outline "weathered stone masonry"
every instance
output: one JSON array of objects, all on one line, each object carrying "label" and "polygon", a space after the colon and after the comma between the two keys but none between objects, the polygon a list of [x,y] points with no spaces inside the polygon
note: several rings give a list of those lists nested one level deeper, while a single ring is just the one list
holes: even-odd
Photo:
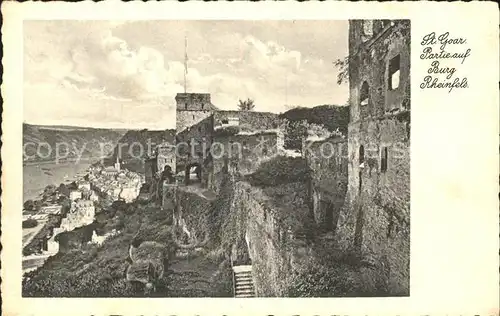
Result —
[{"label": "weathered stone masonry", "polygon": [[349,77],[351,101],[351,119],[348,130],[349,182],[346,203],[349,213],[342,224],[344,240],[340,243],[347,248],[352,248],[382,264],[388,273],[387,286],[392,295],[409,295],[410,221],[410,160],[409,156],[410,136],[410,34],[409,21],[370,21],[350,20],[349,41],[350,56],[349,67]]},{"label": "weathered stone masonry", "polygon": [[331,232],[335,234],[339,220],[341,210],[344,204],[347,188],[347,183],[348,179],[347,172],[347,141],[342,138],[336,138],[313,142],[307,146],[304,152],[304,156],[310,169],[311,177],[309,193],[311,200],[311,208],[313,211],[316,222],[324,232]]},{"label": "weathered stone masonry", "polygon": [[210,154],[210,150],[212,143],[213,127],[213,112],[216,108],[211,102],[209,94],[187,93],[183,93],[176,96],[177,107],[176,116],[176,140],[177,150],[179,155],[176,160],[176,172],[185,171],[185,183],[189,182],[189,174],[192,167],[196,167],[200,168],[203,186],[209,186],[211,181],[210,177],[213,168]]}]

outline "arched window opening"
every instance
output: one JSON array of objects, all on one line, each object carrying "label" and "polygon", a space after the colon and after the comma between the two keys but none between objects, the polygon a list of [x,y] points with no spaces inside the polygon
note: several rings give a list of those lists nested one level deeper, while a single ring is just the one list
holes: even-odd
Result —
[{"label": "arched window opening", "polygon": [[396,55],[396,56],[392,58],[389,62],[388,77],[388,86],[389,90],[394,90],[398,88],[400,83],[400,55]]},{"label": "arched window opening", "polygon": [[362,174],[361,169],[358,173],[359,181],[359,185],[358,189],[360,195],[362,191]]},{"label": "arched window opening", "polygon": [[364,20],[363,23],[362,41],[365,42],[370,39],[373,35],[373,20]]},{"label": "arched window opening", "polygon": [[364,20],[363,23],[363,31],[366,36],[373,36],[373,20]]},{"label": "arched window opening", "polygon": [[381,172],[385,172],[387,171],[388,163],[388,151],[387,147],[383,147],[382,149],[381,156]]},{"label": "arched window opening", "polygon": [[360,94],[360,104],[361,106],[365,106],[368,105],[369,101],[369,86],[367,82],[365,81],[364,81],[361,87]]},{"label": "arched window opening", "polygon": [[364,147],[362,144],[359,149],[359,163],[361,166],[364,162]]}]

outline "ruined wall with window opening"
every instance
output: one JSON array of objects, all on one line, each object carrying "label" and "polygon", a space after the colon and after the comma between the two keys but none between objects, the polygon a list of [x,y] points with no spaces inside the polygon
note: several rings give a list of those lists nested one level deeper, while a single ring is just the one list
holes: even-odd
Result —
[{"label": "ruined wall with window opening", "polygon": [[[194,125],[188,127],[176,134],[176,143],[178,156],[176,158],[176,167],[175,169],[177,173],[184,172],[188,178],[192,168],[201,167],[201,181],[204,186],[209,186],[211,181],[212,168],[212,161],[210,153],[210,149],[212,145],[213,135],[213,115],[209,115]],[[189,115],[195,115],[197,111],[178,111],[177,116],[186,114]]]},{"label": "ruined wall with window opening", "polygon": [[349,181],[344,221],[338,225],[343,230],[340,244],[346,249],[357,251],[365,262],[377,262],[380,274],[384,274],[385,287],[390,295],[409,295],[410,223],[410,33],[410,22],[406,20],[375,20],[371,21],[351,20],[349,32],[349,78],[351,101],[351,118],[348,130],[348,167]]},{"label": "ruined wall with window opening", "polygon": [[347,183],[348,179],[347,170],[347,140],[342,138],[331,138],[323,140],[311,142],[311,144],[305,144],[304,156],[310,169],[311,181],[310,193],[311,201],[311,207],[313,211],[316,222],[323,232],[335,234],[341,210],[343,206],[347,189]]},{"label": "ruined wall with window opening", "polygon": [[253,172],[257,169],[261,162],[273,157],[278,154],[278,135],[274,132],[257,132],[259,133],[227,135],[214,137],[214,143],[217,144],[212,151],[214,155],[213,160],[213,164],[214,180],[211,189],[215,192],[219,192],[222,172],[226,163],[224,157],[226,157],[229,163],[234,166],[237,171],[242,174],[248,174]]}]

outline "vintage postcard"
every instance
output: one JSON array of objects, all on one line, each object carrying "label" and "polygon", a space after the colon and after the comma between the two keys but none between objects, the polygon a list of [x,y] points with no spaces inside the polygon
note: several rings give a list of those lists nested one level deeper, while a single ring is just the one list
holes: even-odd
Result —
[{"label": "vintage postcard", "polygon": [[498,7],[492,3],[395,3],[305,2],[23,3],[2,3],[4,59],[2,131],[2,298],[5,315],[439,315],[498,315],[499,279],[499,30]]}]

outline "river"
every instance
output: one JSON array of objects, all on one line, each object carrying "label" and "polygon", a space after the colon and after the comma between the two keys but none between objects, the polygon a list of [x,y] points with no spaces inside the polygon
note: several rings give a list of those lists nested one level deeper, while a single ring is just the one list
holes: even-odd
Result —
[{"label": "river", "polygon": [[39,195],[47,185],[52,184],[58,186],[62,183],[68,183],[76,179],[77,174],[85,172],[90,166],[90,162],[85,161],[81,161],[77,163],[73,162],[59,163],[46,163],[35,165],[27,165],[23,166],[23,201],[31,199],[37,199]]}]

